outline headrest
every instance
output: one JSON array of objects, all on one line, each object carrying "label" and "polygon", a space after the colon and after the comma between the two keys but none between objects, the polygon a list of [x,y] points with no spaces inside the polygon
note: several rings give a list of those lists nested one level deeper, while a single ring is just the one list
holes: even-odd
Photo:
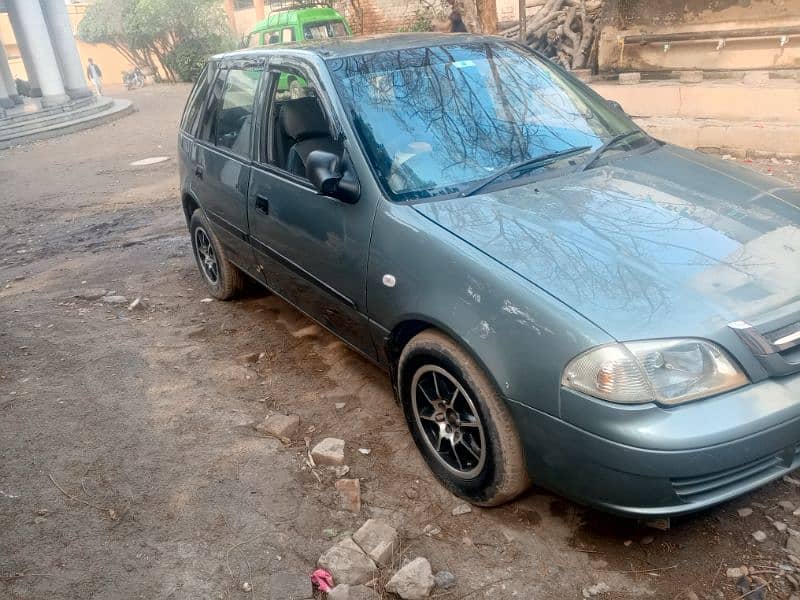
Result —
[{"label": "headrest", "polygon": [[313,97],[305,97],[285,102],[282,107],[279,116],[280,124],[286,134],[297,142],[316,137],[330,136],[329,128],[323,112],[318,103],[317,99]]}]

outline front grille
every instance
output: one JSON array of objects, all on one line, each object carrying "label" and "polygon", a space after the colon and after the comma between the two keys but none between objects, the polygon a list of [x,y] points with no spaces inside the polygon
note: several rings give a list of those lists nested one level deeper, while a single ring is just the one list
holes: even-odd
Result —
[{"label": "front grille", "polygon": [[779,474],[788,469],[780,454],[777,454],[729,469],[706,475],[684,478],[672,478],[671,482],[676,495],[686,502],[693,502],[700,501],[723,495],[729,491],[738,490],[749,483],[757,484],[760,480],[766,480],[775,475]]}]

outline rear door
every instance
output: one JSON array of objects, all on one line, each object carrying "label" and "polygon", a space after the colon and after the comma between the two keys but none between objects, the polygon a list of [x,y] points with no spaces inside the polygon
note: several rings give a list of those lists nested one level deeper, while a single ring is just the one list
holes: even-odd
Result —
[{"label": "rear door", "polygon": [[254,106],[264,68],[259,62],[233,62],[220,67],[214,80],[206,109],[199,127],[193,189],[199,202],[219,239],[230,252],[232,261],[246,271],[253,272],[255,267],[248,237],[247,195],[252,163],[254,120]]},{"label": "rear door", "polygon": [[[298,137],[327,151],[337,148],[340,155],[345,148],[331,124],[329,102],[322,94],[318,80],[310,69],[296,63],[292,67],[271,66],[264,113],[266,135],[258,158],[253,167],[249,196],[251,239],[258,264],[267,285],[366,355],[375,356],[365,311],[367,261],[375,202],[364,196],[355,204],[347,204],[332,198],[319,195],[303,174],[288,168],[290,150],[294,140],[286,138],[280,130],[280,112],[289,103],[315,104],[318,117],[299,121],[306,128],[313,121],[318,123],[313,132],[296,133]],[[279,84],[290,78],[297,83],[291,93]]]}]

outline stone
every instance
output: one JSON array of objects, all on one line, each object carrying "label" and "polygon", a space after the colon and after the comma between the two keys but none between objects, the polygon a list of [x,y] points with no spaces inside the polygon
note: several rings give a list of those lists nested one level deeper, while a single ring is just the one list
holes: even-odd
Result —
[{"label": "stone", "polygon": [[583,588],[582,592],[583,598],[591,598],[603,593],[610,592],[610,588],[607,584],[602,582],[597,583],[597,584]]},{"label": "stone", "polygon": [[648,545],[654,542],[654,537],[652,536],[644,536],[646,537],[642,538],[641,543],[644,545]]},{"label": "stone", "polygon": [[83,300],[92,301],[97,300],[103,297],[107,294],[107,290],[99,288],[88,288],[74,294],[74,298]]},{"label": "stone", "polygon": [[441,532],[440,528],[431,524],[427,524],[423,529],[423,534],[431,537],[437,535]]},{"label": "stone", "polygon": [[379,596],[372,590],[364,585],[352,586],[345,584],[341,584],[332,589],[327,595],[327,600],[378,600]]},{"label": "stone", "polygon": [[703,83],[704,75],[703,71],[693,70],[691,71],[683,71],[680,73],[679,80],[682,83]]},{"label": "stone", "polygon": [[641,79],[641,73],[637,72],[631,72],[629,73],[619,73],[618,80],[620,85],[631,85],[640,83]]},{"label": "stone", "polygon": [[746,567],[736,567],[732,568],[727,568],[726,573],[727,578],[733,578],[737,579],[743,576],[747,576],[748,570]]},{"label": "stone", "polygon": [[255,352],[241,356],[244,363],[251,364],[256,364],[259,360],[260,354]]},{"label": "stone", "polygon": [[185,337],[192,339],[206,336],[208,332],[206,325],[197,325],[193,326],[186,330]]},{"label": "stone", "polygon": [[773,523],[772,523],[776,530],[780,531],[778,532],[783,532],[787,530],[788,526],[786,523],[779,521],[773,521]]},{"label": "stone", "polygon": [[266,417],[263,421],[256,426],[256,430],[267,435],[270,435],[281,438],[291,438],[296,434],[300,423],[300,419],[298,415],[285,415],[277,413],[272,413]]},{"label": "stone", "polygon": [[340,495],[340,508],[351,512],[358,513],[361,509],[361,502],[360,479],[339,479],[334,484]]},{"label": "stone", "polygon": [[782,508],[787,512],[793,512],[796,508],[794,504],[791,501],[785,500],[783,501],[778,502],[778,505]]},{"label": "stone", "polygon": [[388,523],[381,519],[368,519],[353,535],[353,539],[370,558],[379,565],[384,567],[390,565],[395,551],[398,547],[399,542],[397,531]]},{"label": "stone", "polygon": [[425,558],[421,557],[417,557],[397,571],[387,583],[385,587],[386,591],[397,594],[402,600],[423,600],[428,597],[434,585],[434,580],[429,561]]},{"label": "stone", "polygon": [[457,516],[465,514],[470,513],[472,510],[470,505],[466,503],[462,503],[453,508],[451,512],[452,516]]},{"label": "stone", "polygon": [[684,596],[684,600],[700,600],[699,596],[692,590],[688,590],[685,594]]},{"label": "stone", "polygon": [[751,534],[754,539],[758,542],[762,542],[766,540],[767,538],[767,534],[760,530],[757,530]]},{"label": "stone", "polygon": [[283,600],[305,600],[313,598],[313,587],[310,578],[306,573],[300,572],[284,572],[274,574],[269,577],[268,583],[269,597],[280,598]]},{"label": "stone", "polygon": [[347,584],[340,584],[337,585],[327,593],[326,600],[350,600],[350,586]]},{"label": "stone", "polygon": [[782,478],[785,483],[796,486],[800,486],[800,480],[797,479],[787,475]]},{"label": "stone", "polygon": [[345,402],[338,402],[334,404],[334,405],[337,410],[341,410],[341,409],[345,408],[346,404]]},{"label": "stone", "polygon": [[318,560],[318,566],[329,571],[337,584],[343,584],[356,585],[366,583],[372,579],[376,568],[375,564],[349,536],[328,549]]},{"label": "stone", "polygon": [[345,443],[343,440],[335,438],[325,438],[314,447],[311,452],[311,456],[317,466],[336,466],[344,464],[344,451]]},{"label": "stone", "polygon": [[125,296],[119,295],[107,295],[102,297],[102,301],[105,303],[115,305],[128,304],[128,300]]},{"label": "stone", "polygon": [[448,589],[454,587],[456,584],[456,578],[451,572],[444,570],[437,572],[434,576],[434,582],[436,587],[444,589]]},{"label": "stone", "polygon": [[791,529],[788,529],[789,535],[787,539],[786,545],[786,549],[790,555],[796,556],[800,555],[800,533],[797,532]]},{"label": "stone", "polygon": [[739,508],[737,512],[740,517],[747,517],[753,514],[753,510],[748,507],[744,507],[746,508]]},{"label": "stone", "polygon": [[241,585],[241,590],[246,593],[248,593],[252,591],[252,586],[250,583],[245,581]]},{"label": "stone", "polygon": [[145,308],[145,306],[140,297],[136,297],[128,306],[128,311],[139,310]]}]

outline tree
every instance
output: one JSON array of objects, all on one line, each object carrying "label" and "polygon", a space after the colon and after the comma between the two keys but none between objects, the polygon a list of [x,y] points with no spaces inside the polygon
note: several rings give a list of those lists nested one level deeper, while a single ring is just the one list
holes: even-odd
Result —
[{"label": "tree", "polygon": [[180,66],[200,62],[208,55],[232,47],[224,12],[217,0],[100,0],[88,7],[85,15],[78,28],[78,36],[86,42],[109,44],[138,66],[151,69],[156,76],[160,74],[169,81],[185,78],[195,72],[194,68],[183,70]]}]

